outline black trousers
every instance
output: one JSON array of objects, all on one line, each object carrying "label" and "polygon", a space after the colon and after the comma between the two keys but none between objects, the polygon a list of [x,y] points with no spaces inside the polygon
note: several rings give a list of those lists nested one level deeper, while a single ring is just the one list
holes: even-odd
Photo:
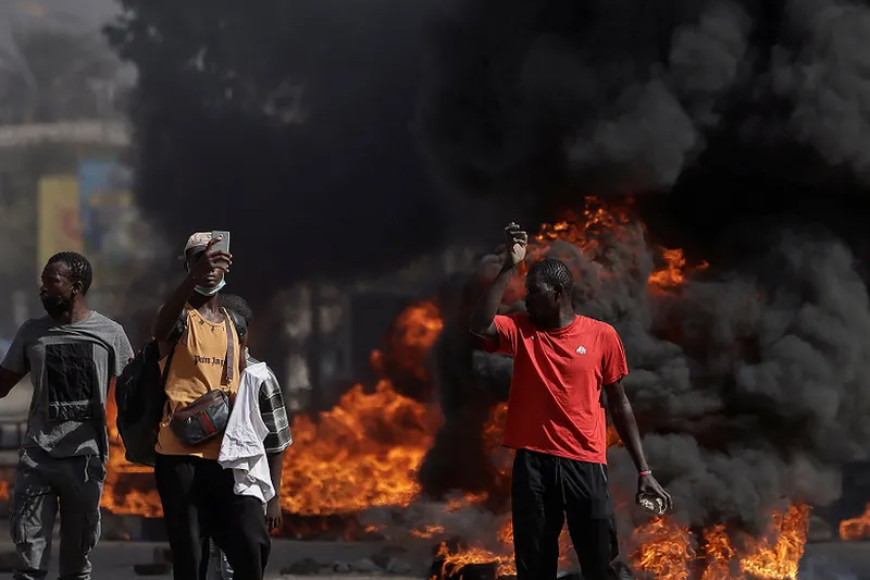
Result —
[{"label": "black trousers", "polygon": [[160,495],[173,558],[174,580],[206,580],[210,537],[222,549],[234,571],[234,580],[262,580],[271,548],[270,538],[267,530],[263,505],[257,498],[234,494],[234,479],[231,470],[224,470],[216,461],[185,456],[168,456],[157,454],[155,474],[158,491]]},{"label": "black trousers", "polygon": [[615,561],[618,554],[618,544],[612,505],[608,491],[606,465],[578,461],[521,449],[516,452],[512,478],[512,509],[517,580],[554,580],[558,575],[559,539],[566,515],[569,530],[582,570],[584,580],[608,580],[622,577],[620,567]]}]

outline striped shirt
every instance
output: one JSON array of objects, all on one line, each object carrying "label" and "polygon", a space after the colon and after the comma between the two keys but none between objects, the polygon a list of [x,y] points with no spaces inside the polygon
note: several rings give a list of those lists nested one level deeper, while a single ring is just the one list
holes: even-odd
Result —
[{"label": "striped shirt", "polygon": [[[261,414],[268,431],[264,444],[266,454],[272,454],[281,453],[293,443],[289,422],[282,391],[276,377],[268,365],[269,378],[262,383],[259,398],[259,405]],[[247,366],[251,366],[260,362],[252,357],[246,349]]]}]

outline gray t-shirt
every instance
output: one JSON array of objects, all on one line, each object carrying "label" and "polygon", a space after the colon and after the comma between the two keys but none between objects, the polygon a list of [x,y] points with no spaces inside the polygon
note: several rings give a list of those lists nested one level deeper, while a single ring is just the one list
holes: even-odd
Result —
[{"label": "gray t-shirt", "polygon": [[108,455],[108,444],[105,419],[105,406],[108,387],[112,378],[119,375],[134,353],[121,325],[92,310],[87,318],[80,322],[62,325],[47,317],[29,320],[20,327],[0,367],[22,374],[30,373],[34,391],[29,413],[27,430],[22,447],[39,447],[54,457],[68,457],[85,455]]}]

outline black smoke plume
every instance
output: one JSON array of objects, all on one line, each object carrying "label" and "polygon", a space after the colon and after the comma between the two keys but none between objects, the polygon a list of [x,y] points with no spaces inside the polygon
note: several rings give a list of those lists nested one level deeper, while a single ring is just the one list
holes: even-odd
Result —
[{"label": "black smoke plume", "polygon": [[678,0],[573,2],[569,0],[460,2],[435,31],[436,42],[415,126],[429,161],[447,183],[473,194],[523,199],[537,210],[534,221],[551,218],[554,210],[577,204],[584,195],[668,193],[667,199],[645,200],[652,207],[643,215],[660,214],[667,229],[685,231],[714,247],[722,227],[751,214],[788,213],[816,216],[821,209],[867,208],[870,129],[865,111],[870,74],[864,65],[870,21],[869,3],[828,0]]},{"label": "black smoke plume", "polygon": [[138,70],[138,82],[130,101],[136,147],[133,160],[138,201],[179,249],[193,230],[230,229],[235,260],[231,283],[250,300],[267,297],[287,283],[314,278],[336,279],[393,268],[442,243],[450,207],[441,200],[417,152],[410,126],[415,108],[425,41],[422,27],[431,4],[381,0],[358,5],[330,1],[264,2],[249,7],[229,2],[193,1],[183,7],[140,0],[123,0],[124,16],[107,31],[114,47]]},{"label": "black smoke plume", "polygon": [[[654,466],[676,496],[680,518],[697,527],[727,521],[758,532],[772,509],[789,500],[823,505],[839,497],[841,468],[845,461],[867,460],[865,416],[870,402],[866,345],[870,339],[870,315],[864,258],[870,239],[862,222],[870,205],[868,92],[870,69],[864,63],[870,41],[869,3],[828,0],[595,2],[478,0],[460,3],[435,31],[436,44],[415,124],[426,156],[445,183],[475,195],[527,201],[526,227],[553,220],[560,210],[581,208],[584,196],[637,196],[637,208],[647,225],[628,237],[604,236],[596,253],[585,252],[570,244],[558,244],[551,250],[569,263],[579,279],[575,303],[580,312],[613,323],[623,336],[633,370],[627,382]],[[686,246],[688,252],[710,259],[711,267],[676,293],[650,293],[646,282],[658,255],[657,243]],[[505,388],[505,375],[441,352],[442,367],[463,363],[465,393],[485,376]],[[635,477],[625,454],[613,452],[616,485],[631,492]],[[440,434],[427,465],[445,464],[438,454],[455,455],[454,434]],[[424,469],[424,485],[437,493],[445,482],[429,480]]]}]

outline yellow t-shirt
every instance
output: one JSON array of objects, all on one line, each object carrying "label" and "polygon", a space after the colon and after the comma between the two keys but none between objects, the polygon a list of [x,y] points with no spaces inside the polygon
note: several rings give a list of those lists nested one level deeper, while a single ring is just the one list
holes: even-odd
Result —
[{"label": "yellow t-shirt", "polygon": [[[229,324],[233,337],[233,360],[235,364],[230,380],[226,380],[227,331],[225,321],[214,323],[207,320],[195,309],[187,306],[187,320],[186,341],[184,336],[176,345],[165,386],[165,391],[168,399],[159,429],[156,453],[166,455],[185,455],[217,460],[223,435],[196,446],[187,445],[176,436],[169,425],[171,416],[177,409],[185,407],[207,392],[216,389],[225,390],[234,400],[239,384],[239,372],[238,365],[240,360],[239,341],[234,326]],[[161,362],[162,370],[168,357]]]}]

